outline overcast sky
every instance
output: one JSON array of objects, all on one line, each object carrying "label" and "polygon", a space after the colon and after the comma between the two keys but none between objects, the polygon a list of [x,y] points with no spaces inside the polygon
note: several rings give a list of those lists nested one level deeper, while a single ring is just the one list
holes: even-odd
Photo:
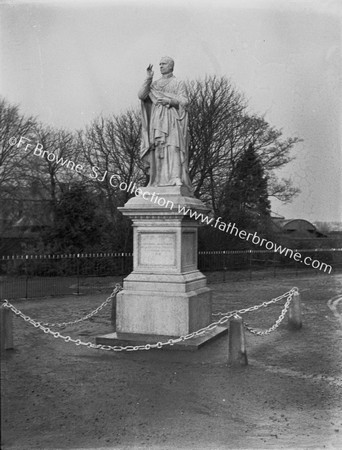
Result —
[{"label": "overcast sky", "polygon": [[287,166],[282,175],[290,177],[302,192],[289,206],[273,200],[272,210],[289,218],[328,221],[342,220],[342,57],[342,13],[340,0],[300,0],[292,1],[234,0],[182,0],[68,1],[10,1],[0,4],[1,20],[1,93],[9,102],[19,104],[23,113],[36,115],[42,122],[52,126],[73,129],[82,128],[100,114],[107,115],[138,107],[137,91],[145,77],[145,69],[149,63],[154,64],[155,74],[159,76],[158,64],[161,56],[168,55],[176,59],[175,74],[180,79],[196,79],[212,74],[228,76],[248,100],[251,112],[263,114],[271,125],[282,129],[285,137],[299,136],[304,141],[295,148],[296,160]]}]

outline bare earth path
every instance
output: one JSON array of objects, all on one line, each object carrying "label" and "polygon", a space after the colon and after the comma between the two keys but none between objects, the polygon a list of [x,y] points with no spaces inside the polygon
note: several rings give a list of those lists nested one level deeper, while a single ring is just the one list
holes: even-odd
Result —
[{"label": "bare earth path", "polygon": [[[304,277],[269,278],[264,280],[210,284],[214,291],[214,311],[223,311],[250,306],[275,297],[297,285],[301,293],[304,325],[302,331],[292,332],[287,329],[285,321],[278,330],[265,337],[256,337],[247,333],[248,366],[237,369],[227,368],[227,337],[223,337],[196,352],[163,351],[159,350],[129,353],[116,353],[84,348],[44,334],[19,318],[14,319],[15,350],[7,352],[1,362],[2,388],[2,449],[223,449],[342,448],[342,328],[341,313],[342,275],[308,275]],[[81,316],[98,306],[108,295],[13,301],[15,305],[33,318],[50,321],[65,321]],[[94,342],[94,336],[112,331],[108,307],[92,320],[63,329],[62,334]],[[282,310],[279,304],[246,316],[246,320],[256,327],[269,328]]]}]

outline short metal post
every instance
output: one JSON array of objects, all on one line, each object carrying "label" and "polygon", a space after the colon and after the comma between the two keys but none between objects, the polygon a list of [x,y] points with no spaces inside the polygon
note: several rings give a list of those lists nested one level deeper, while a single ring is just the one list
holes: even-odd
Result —
[{"label": "short metal post", "polygon": [[6,350],[13,349],[13,319],[12,312],[7,308],[2,305],[0,307],[1,336],[1,352]]},{"label": "short metal post", "polygon": [[246,343],[245,338],[244,327],[242,318],[238,317],[234,317],[229,320],[228,337],[229,342],[228,359],[228,365],[246,365],[248,364],[246,348]]},{"label": "short metal post", "polygon": [[301,303],[300,296],[299,292],[295,292],[289,307],[288,322],[288,326],[289,328],[294,330],[298,330],[302,328],[302,324]]}]

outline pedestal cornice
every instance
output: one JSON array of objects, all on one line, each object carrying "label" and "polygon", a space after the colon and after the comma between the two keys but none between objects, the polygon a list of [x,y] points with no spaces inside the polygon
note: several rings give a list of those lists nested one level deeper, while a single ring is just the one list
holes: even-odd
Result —
[{"label": "pedestal cornice", "polygon": [[125,215],[133,219],[167,219],[169,218],[182,220],[191,217],[188,215],[192,212],[207,214],[211,211],[202,201],[192,196],[183,194],[190,194],[180,186],[151,187],[137,188],[135,192],[139,194],[132,198],[122,207],[117,208]]}]

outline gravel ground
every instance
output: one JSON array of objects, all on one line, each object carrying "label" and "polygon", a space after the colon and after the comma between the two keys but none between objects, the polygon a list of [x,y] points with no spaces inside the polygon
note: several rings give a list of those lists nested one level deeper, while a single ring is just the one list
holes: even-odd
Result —
[{"label": "gravel ground", "polygon": [[[249,366],[234,369],[227,366],[227,336],[222,337],[195,352],[157,350],[125,353],[116,353],[85,348],[45,334],[19,318],[14,318],[14,350],[6,352],[1,359],[2,395],[2,449],[223,449],[342,448],[342,354],[341,350],[342,328],[342,275],[306,275],[299,277],[284,277],[238,282],[212,283],[214,311],[227,311],[253,305],[280,295],[296,285],[300,290],[303,308],[303,328],[299,331],[289,331],[285,320],[276,331],[264,337],[246,334]],[[11,302],[31,317],[46,321],[68,321],[84,315],[102,303],[107,294],[17,301]],[[94,319],[61,329],[61,334],[93,342],[95,336],[111,332],[110,307],[106,307]],[[255,327],[269,328],[279,316],[281,308],[279,304],[245,316],[246,321]]]}]

